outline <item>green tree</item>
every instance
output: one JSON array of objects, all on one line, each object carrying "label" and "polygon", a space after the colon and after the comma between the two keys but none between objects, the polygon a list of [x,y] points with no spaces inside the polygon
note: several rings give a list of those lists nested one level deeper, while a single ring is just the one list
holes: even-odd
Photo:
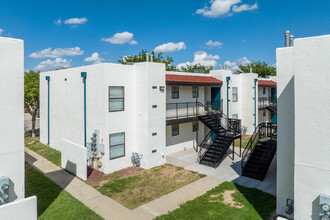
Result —
[{"label": "green tree", "polygon": [[239,64],[239,70],[236,70],[235,73],[250,73],[252,67],[252,72],[255,73],[257,73],[259,77],[274,76],[276,75],[276,67],[273,66],[264,61],[252,61],[252,62],[242,65],[244,64]]},{"label": "green tree", "polygon": [[[118,60],[119,63],[124,64],[135,63],[142,62],[146,62],[146,53],[148,53],[148,51],[147,50],[143,50],[137,55],[130,55],[123,57],[122,57],[119,59]],[[170,71],[171,70],[173,69],[173,66],[170,64],[174,61],[172,57],[167,56],[165,59],[162,54],[163,53],[159,53],[156,55],[153,50],[151,54],[153,57],[153,62],[162,63],[164,63],[166,66],[166,70]]]},{"label": "green tree", "polygon": [[196,72],[209,73],[212,69],[213,71],[213,66],[206,66],[199,64],[192,65],[192,66],[187,64],[185,67],[183,65],[179,71],[186,72],[190,72],[194,73]]},{"label": "green tree", "polygon": [[37,110],[39,109],[39,80],[40,72],[35,72],[31,70],[29,72],[25,72],[24,79],[24,104],[25,108],[32,117],[32,135],[34,138],[36,133],[35,130],[35,126]]}]

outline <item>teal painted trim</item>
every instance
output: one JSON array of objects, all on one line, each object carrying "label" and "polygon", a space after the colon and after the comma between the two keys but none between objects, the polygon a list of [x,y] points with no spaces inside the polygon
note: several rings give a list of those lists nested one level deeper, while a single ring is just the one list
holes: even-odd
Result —
[{"label": "teal painted trim", "polygon": [[226,77],[227,87],[227,116],[229,119],[229,85],[230,77]]},{"label": "teal painted trim", "polygon": [[87,147],[87,136],[86,132],[87,128],[86,117],[86,83],[87,73],[85,72],[81,72],[81,77],[83,78],[84,88],[84,146]]},{"label": "teal painted trim", "polygon": [[259,79],[254,79],[254,128],[256,129],[257,126],[256,121],[256,116],[257,118],[256,111],[256,101],[257,103],[256,97],[256,93],[257,87],[256,87],[258,80]]},{"label": "teal painted trim", "polygon": [[47,145],[50,145],[50,76],[46,76],[46,78],[48,86],[48,141]]}]

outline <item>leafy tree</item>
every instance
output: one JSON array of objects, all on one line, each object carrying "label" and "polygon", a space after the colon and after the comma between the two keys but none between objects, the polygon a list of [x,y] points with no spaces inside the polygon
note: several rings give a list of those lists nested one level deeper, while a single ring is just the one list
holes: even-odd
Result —
[{"label": "leafy tree", "polygon": [[29,72],[25,72],[24,81],[24,104],[25,108],[32,117],[32,135],[34,138],[36,133],[35,130],[35,126],[37,110],[39,109],[39,78],[40,72],[35,72],[31,70]]},{"label": "leafy tree", "polygon": [[[117,61],[122,64],[135,63],[142,62],[146,62],[146,53],[149,51],[145,50],[143,50],[137,55],[128,55],[130,56],[120,57],[122,58]],[[174,69],[172,65],[171,67],[171,63],[174,61],[172,57],[167,56],[165,59],[162,54],[163,53],[159,53],[156,55],[153,50],[151,54],[152,56],[153,54],[153,62],[162,63],[164,63],[166,66],[166,70]]]},{"label": "leafy tree", "polygon": [[205,66],[200,64],[196,64],[192,66],[187,64],[185,68],[183,65],[179,71],[186,72],[190,72],[194,73],[196,72],[209,73],[212,69],[213,71],[213,66]]},{"label": "leafy tree", "polygon": [[235,73],[250,73],[250,68],[252,68],[252,72],[255,73],[257,73],[259,77],[274,76],[276,75],[276,67],[273,66],[264,61],[253,61],[247,64],[239,64],[239,70],[236,70]]}]

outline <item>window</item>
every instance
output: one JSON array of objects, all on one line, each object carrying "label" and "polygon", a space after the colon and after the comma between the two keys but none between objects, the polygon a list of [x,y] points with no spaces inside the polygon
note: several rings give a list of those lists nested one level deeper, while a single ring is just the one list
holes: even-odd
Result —
[{"label": "window", "polygon": [[238,88],[237,87],[233,87],[232,90],[232,102],[237,102],[238,100]]},{"label": "window", "polygon": [[192,89],[192,98],[198,98],[199,96],[199,87],[197,86],[193,86]]},{"label": "window", "polygon": [[120,132],[122,133],[110,134],[110,159],[115,159],[120,157],[124,157],[125,155],[125,132]]},{"label": "window", "polygon": [[232,114],[232,118],[234,119],[238,119],[238,114]]},{"label": "window", "polygon": [[176,125],[172,125],[172,136],[176,136],[179,135],[179,124],[174,124]]},{"label": "window", "polygon": [[263,113],[263,117],[267,116],[266,115],[266,111],[264,109]]},{"label": "window", "polygon": [[198,121],[194,121],[193,124],[193,132],[195,132],[199,130],[198,123]]},{"label": "window", "polygon": [[116,111],[123,111],[124,109],[124,87],[120,86],[110,86],[109,89],[109,112]]},{"label": "window", "polygon": [[263,87],[263,92],[264,96],[266,93],[266,89],[267,88]]},{"label": "window", "polygon": [[172,99],[178,99],[179,97],[179,87],[177,86],[172,86]]}]

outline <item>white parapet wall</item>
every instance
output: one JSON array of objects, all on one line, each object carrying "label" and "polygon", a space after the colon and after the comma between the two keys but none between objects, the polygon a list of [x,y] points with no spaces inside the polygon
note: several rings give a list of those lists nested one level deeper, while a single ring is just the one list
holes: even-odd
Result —
[{"label": "white parapet wall", "polygon": [[85,147],[74,143],[63,139],[61,145],[62,149],[61,154],[61,166],[73,174],[84,180],[87,180],[87,151]]},{"label": "white parapet wall", "polygon": [[1,78],[0,83],[0,137],[1,141],[0,148],[0,160],[2,165],[0,167],[0,177],[2,176],[9,177],[10,181],[9,187],[10,193],[9,201],[11,202],[15,200],[24,198],[24,48],[22,40],[0,37],[0,74]]},{"label": "white parapet wall", "polygon": [[7,220],[36,220],[37,218],[37,198],[36,196],[32,196],[25,199],[18,200],[4,205],[0,206],[0,219]]}]

